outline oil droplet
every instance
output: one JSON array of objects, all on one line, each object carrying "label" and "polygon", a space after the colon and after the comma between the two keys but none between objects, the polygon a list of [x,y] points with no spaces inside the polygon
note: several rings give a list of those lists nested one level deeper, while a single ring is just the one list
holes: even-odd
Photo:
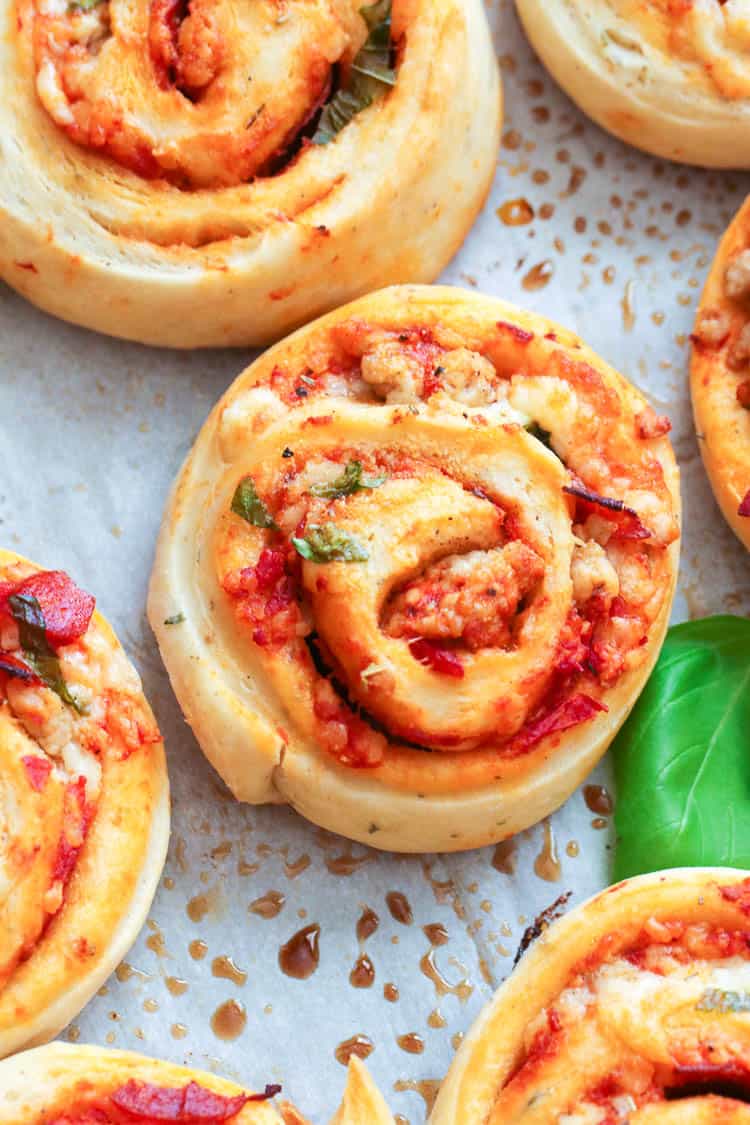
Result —
[{"label": "oil droplet", "polygon": [[196,896],[189,900],[186,910],[190,920],[197,923],[201,921],[210,913],[216,913],[220,899],[220,893],[219,886],[217,885],[212,888]]},{"label": "oil droplet", "polygon": [[607,820],[600,817],[592,819],[591,826],[596,830],[601,830],[607,828]]},{"label": "oil droplet", "polygon": [[548,818],[544,823],[544,834],[542,848],[534,863],[534,870],[538,877],[548,882],[557,882],[561,876],[561,867],[557,851],[556,843],[551,823]]},{"label": "oil droplet", "polygon": [[230,956],[215,957],[212,963],[212,975],[217,978],[224,979],[228,979],[238,986],[242,986],[246,983],[247,977],[247,973],[236,965]]},{"label": "oil droplet", "polygon": [[525,225],[531,222],[534,217],[534,210],[530,203],[524,198],[517,198],[505,202],[497,209],[496,214],[505,225],[513,227]]},{"label": "oil droplet", "polygon": [[460,1046],[464,1037],[464,1033],[459,1031],[454,1034],[451,1039],[452,1046],[456,1051]]},{"label": "oil droplet", "polygon": [[157,1001],[153,999],[149,998],[143,1002],[143,1009],[146,1011],[151,1013],[155,1012],[159,1009],[159,1005]]},{"label": "oil droplet", "polygon": [[76,1025],[71,1025],[67,1031],[66,1037],[69,1041],[74,1043],[79,1041],[80,1037],[80,1028]]},{"label": "oil droplet", "polygon": [[186,1037],[188,1030],[187,1026],[181,1023],[176,1023],[171,1025],[171,1034],[174,1039],[182,1039]]},{"label": "oil droplet", "polygon": [[197,939],[190,942],[188,949],[193,960],[199,961],[205,958],[208,950],[208,946],[206,942],[200,939]]},{"label": "oil droplet", "polygon": [[571,170],[568,184],[566,188],[562,193],[562,198],[569,198],[576,194],[586,179],[588,174],[583,167],[575,165]]},{"label": "oil droplet", "polygon": [[397,1092],[412,1091],[417,1093],[423,1098],[426,1108],[426,1115],[428,1119],[431,1113],[440,1088],[440,1080],[434,1079],[425,1079],[421,1080],[407,1079],[400,1079],[395,1082],[393,1088]]},{"label": "oil droplet", "polygon": [[237,866],[237,871],[240,876],[249,876],[255,874],[259,869],[259,864],[247,862],[245,859],[239,859]]},{"label": "oil droplet", "polygon": [[231,853],[233,844],[229,841],[223,841],[210,850],[210,857],[215,860],[221,860],[225,858]]},{"label": "oil droplet", "polygon": [[410,1125],[409,1119],[400,1114],[396,1114],[394,1120],[396,1125]]},{"label": "oil droplet", "polygon": [[374,982],[375,976],[375,970],[372,962],[368,955],[363,953],[357,959],[350,973],[349,979],[352,986],[356,988],[370,988]]},{"label": "oil droplet", "polygon": [[286,899],[284,894],[275,890],[271,890],[253,901],[248,908],[250,912],[268,920],[276,917],[284,907]]},{"label": "oil droplet", "polygon": [[434,946],[441,946],[446,944],[449,938],[448,932],[444,925],[440,923],[434,923],[423,926],[423,931],[429,942]]},{"label": "oil droplet", "polygon": [[310,866],[311,862],[310,856],[305,852],[295,861],[285,861],[284,866],[286,876],[290,879],[295,879],[301,874]]},{"label": "oil droplet", "polygon": [[405,925],[411,924],[413,920],[413,915],[411,906],[407,898],[402,892],[392,891],[386,895],[386,902],[392,917],[398,922]]},{"label": "oil droplet", "polygon": [[635,281],[632,279],[627,282],[621,304],[623,324],[625,331],[631,331],[635,325],[636,320],[634,299]]},{"label": "oil droplet", "polygon": [[320,925],[312,924],[295,933],[288,941],[280,947],[278,957],[279,964],[282,970],[286,975],[296,979],[307,979],[315,972],[319,963],[319,943]]},{"label": "oil droplet", "polygon": [[145,981],[152,979],[150,975],[145,973],[124,961],[115,969],[115,975],[118,981],[123,983],[133,978],[137,978],[138,980]]},{"label": "oil droplet", "polygon": [[603,816],[609,816],[613,812],[614,804],[611,796],[608,791],[604,786],[589,784],[584,787],[583,792],[585,802],[588,809],[593,813]]},{"label": "oil droplet", "polygon": [[396,1041],[399,1047],[404,1051],[411,1054],[421,1054],[424,1050],[424,1040],[416,1033],[408,1033],[397,1037]]},{"label": "oil droplet", "polygon": [[567,843],[566,849],[566,853],[569,857],[574,858],[578,857],[580,853],[580,847],[577,841],[572,840]]},{"label": "oil droplet", "polygon": [[440,1011],[439,1009],[435,1009],[429,1014],[427,1022],[429,1027],[436,1029],[446,1027],[447,1021]]},{"label": "oil droplet", "polygon": [[184,838],[177,836],[175,843],[175,856],[178,867],[182,873],[187,873],[189,869],[186,857],[186,842]]},{"label": "oil droplet", "polygon": [[551,260],[543,260],[532,267],[524,276],[522,280],[522,287],[527,291],[537,291],[547,286],[554,273],[554,265]]},{"label": "oil droplet", "polygon": [[326,867],[331,874],[346,877],[350,876],[364,864],[371,861],[372,856],[366,854],[362,856],[356,856],[348,852],[332,858],[326,857],[325,862]]},{"label": "oil droplet", "polygon": [[152,931],[146,941],[146,946],[159,957],[163,958],[169,956],[167,951],[163,934],[154,922],[148,921],[148,926]]},{"label": "oil droplet", "polygon": [[512,838],[496,845],[493,855],[492,861],[492,866],[501,873],[508,875],[513,875],[516,868],[516,840]]},{"label": "oil droplet", "polygon": [[396,985],[391,982],[387,982],[383,988],[383,994],[385,999],[389,1002],[393,1003],[399,1000],[399,991]]},{"label": "oil droplet", "polygon": [[211,1027],[215,1035],[223,1041],[231,1041],[239,1037],[246,1025],[247,1019],[246,1012],[242,1004],[233,999],[230,999],[221,1004],[215,1011],[210,1022]]},{"label": "oil droplet", "polygon": [[166,978],[166,986],[171,995],[176,996],[184,994],[188,989],[188,982],[181,978],[171,976]]},{"label": "oil droplet", "polygon": [[435,963],[435,948],[434,946],[420,959],[420,970],[433,984],[438,996],[455,995],[462,1003],[466,1002],[473,992],[473,987],[466,978],[462,978],[455,984],[451,984],[442,974]]},{"label": "oil droplet", "polygon": [[361,942],[365,942],[377,931],[379,924],[379,917],[371,908],[365,907],[356,925],[356,933],[357,939]]},{"label": "oil droplet", "polygon": [[357,1034],[349,1039],[342,1041],[336,1048],[334,1054],[338,1062],[345,1066],[349,1063],[350,1059],[354,1056],[364,1060],[371,1054],[374,1049],[374,1045],[367,1035]]}]

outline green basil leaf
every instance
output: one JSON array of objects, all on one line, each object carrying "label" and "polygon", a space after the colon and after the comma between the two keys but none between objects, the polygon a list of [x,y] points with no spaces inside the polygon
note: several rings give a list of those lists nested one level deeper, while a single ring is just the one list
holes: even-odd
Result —
[{"label": "green basil leaf", "polygon": [[364,475],[361,461],[351,460],[346,465],[343,474],[329,483],[313,485],[310,489],[310,493],[317,497],[333,499],[351,495],[362,490],[379,488],[387,479],[385,475],[370,477]]},{"label": "green basil leaf", "polygon": [[396,71],[390,66],[391,46],[391,0],[377,0],[374,4],[363,7],[360,12],[369,30],[369,35],[352,62],[347,85],[338,90],[324,108],[312,141],[316,144],[327,144],[359,113],[385,94],[396,82]]},{"label": "green basil leaf", "polygon": [[184,613],[179,612],[166,618],[163,623],[165,625],[170,626],[182,623],[186,620]]},{"label": "green basil leaf", "polygon": [[278,530],[278,527],[257,493],[254,481],[251,476],[246,476],[241,480],[236,489],[231,504],[231,510],[252,525],[260,528]]},{"label": "green basil leaf", "polygon": [[710,865],[750,868],[750,754],[747,742],[750,725],[750,619],[718,615],[670,628],[659,661],[639,700],[613,745],[617,789],[615,878],[672,867]]},{"label": "green basil leaf", "polygon": [[68,12],[83,11],[89,11],[99,6],[105,0],[72,0],[68,5]]},{"label": "green basil leaf", "polygon": [[365,547],[348,532],[330,523],[322,525],[311,524],[307,527],[305,538],[293,537],[291,541],[300,556],[309,561],[320,563],[339,561],[351,562],[358,561],[366,561],[370,556]]},{"label": "green basil leaf", "polygon": [[698,1011],[727,1013],[739,1013],[750,1012],[750,993],[724,990],[711,988],[704,991],[696,1007]]},{"label": "green basil leaf", "polygon": [[22,593],[11,595],[7,601],[12,616],[18,625],[20,642],[27,662],[42,682],[59,696],[68,705],[82,715],[86,709],[71,693],[65,682],[57,655],[49,644],[46,634],[46,623],[39,603],[33,595]]}]

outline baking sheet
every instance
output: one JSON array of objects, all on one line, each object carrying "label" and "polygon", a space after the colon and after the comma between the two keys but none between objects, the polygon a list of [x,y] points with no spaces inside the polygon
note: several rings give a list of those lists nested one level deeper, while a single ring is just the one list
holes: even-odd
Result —
[{"label": "baking sheet", "polygon": [[[493,848],[451,857],[385,856],[319,831],[287,810],[239,807],[204,761],[176,706],[143,612],[153,547],[167,489],[212,404],[252,356],[239,352],[167,353],[119,343],[52,321],[3,287],[0,291],[0,522],[3,542],[49,567],[65,567],[93,592],[140,670],[167,740],[174,805],[170,857],[148,924],[125,963],[63,1037],[138,1050],[225,1073],[257,1088],[276,1080],[314,1123],[328,1120],[346,1078],[336,1050],[350,1038],[373,1048],[368,1063],[402,1124],[420,1121],[460,1039],[505,975],[528,920],[566,890],[577,902],[607,883],[612,841],[611,818],[589,808],[580,791],[550,821],[521,835],[514,851]],[[671,415],[682,472],[686,523],[676,619],[716,612],[750,612],[750,573],[747,558],[721,520],[704,475],[692,429],[686,379],[689,334],[702,280],[718,237],[750,186],[748,176],[699,172],[645,157],[612,140],[582,117],[545,74],[523,39],[510,2],[489,8],[497,50],[503,64],[506,96],[504,139],[491,199],[443,281],[484,290],[542,311],[573,328]],[[291,979],[279,969],[279,947],[302,927],[319,924],[319,968],[305,980]],[[375,971],[371,988],[350,984],[350,970],[365,949]],[[380,926],[363,945],[355,927],[366,906],[377,912]],[[391,891],[407,896],[411,923],[393,917],[386,900]],[[589,781],[609,787],[606,762]]]}]

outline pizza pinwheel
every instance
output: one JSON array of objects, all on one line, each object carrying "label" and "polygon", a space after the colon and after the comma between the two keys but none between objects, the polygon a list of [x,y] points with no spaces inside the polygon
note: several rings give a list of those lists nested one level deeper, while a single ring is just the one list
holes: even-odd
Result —
[{"label": "pizza pinwheel", "polygon": [[555,79],[589,117],[619,138],[643,150],[665,158],[704,166],[744,168],[750,167],[750,16],[743,0],[516,0],[517,8],[530,42]]},{"label": "pizza pinwheel", "polygon": [[745,202],[721,241],[701,298],[692,339],[691,392],[700,449],[717,500],[729,524],[746,547],[750,548],[750,200]]},{"label": "pizza pinwheel", "polygon": [[148,611],[179,701],[206,754],[240,800],[289,802],[316,823],[375,846],[410,851],[469,848],[507,837],[559,806],[601,756],[635,699],[656,657],[668,619],[676,572],[679,505],[676,465],[666,434],[669,426],[630,385],[568,332],[500,301],[449,288],[407,287],[382,291],[324,317],[270,350],[241,375],[210,415],[177,482],[165,515],[151,586]]},{"label": "pizza pinwheel", "polygon": [[379,284],[433,280],[458,249],[487,193],[497,158],[501,109],[498,67],[480,0],[289,0],[3,0],[0,45],[0,277],[30,300],[57,316],[112,335],[151,344],[184,347],[259,344]]},{"label": "pizza pinwheel", "polygon": [[61,571],[43,571],[8,551],[0,551],[0,982],[0,1055],[52,1038],[83,1007],[126,953],[145,919],[164,863],[169,825],[168,788],[162,740],[136,674],[104,619],[94,611],[94,600]]},{"label": "pizza pinwheel", "polygon": [[750,1123],[750,891],[748,872],[695,868],[638,877],[607,889],[546,929],[490,1003],[464,1041],[439,1094],[429,1125],[736,1125]]},{"label": "pizza pinwheel", "polygon": [[[89,1046],[75,1046],[56,1043],[17,1055],[0,1063],[0,1125],[309,1125],[306,1118],[284,1098],[281,1085],[269,1083],[259,1092],[248,1091],[224,1078],[132,1053]],[[350,1062],[345,1095],[330,1125],[394,1125],[393,1118],[360,1059],[355,1058]]]}]

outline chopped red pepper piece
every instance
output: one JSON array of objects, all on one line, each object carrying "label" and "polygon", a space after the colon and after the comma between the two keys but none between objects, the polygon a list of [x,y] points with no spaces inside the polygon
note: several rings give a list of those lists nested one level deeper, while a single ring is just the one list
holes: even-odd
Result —
[{"label": "chopped red pepper piece", "polygon": [[238,1114],[247,1102],[266,1100],[275,1096],[281,1089],[276,1085],[268,1085],[262,1094],[226,1096],[211,1091],[192,1081],[182,1088],[163,1087],[150,1083],[131,1079],[110,1096],[113,1103],[120,1109],[137,1118],[172,1122],[177,1121],[192,1124],[222,1122]]},{"label": "chopped red pepper piece", "polygon": [[429,667],[437,673],[457,678],[463,678],[465,674],[464,666],[454,651],[446,648],[442,648],[423,638],[417,638],[408,642],[412,654],[417,661]]},{"label": "chopped red pepper piece", "polygon": [[95,599],[80,589],[64,571],[41,571],[23,580],[15,589],[14,593],[30,595],[36,599],[43,615],[47,640],[52,647],[68,644],[84,635],[88,629],[95,606]]},{"label": "chopped red pepper piece", "polygon": [[22,762],[26,771],[29,782],[31,786],[36,792],[40,792],[44,790],[52,768],[52,763],[46,758],[41,757],[37,755],[27,755],[22,758]]},{"label": "chopped red pepper piece", "polygon": [[742,517],[750,517],[750,490],[747,491],[738,509],[738,515]]},{"label": "chopped red pepper piece", "polygon": [[561,732],[590,719],[597,713],[607,711],[607,707],[599,701],[583,693],[578,693],[565,700],[546,714],[526,724],[510,744],[510,749],[516,753],[522,753],[537,745],[542,739],[554,733]]},{"label": "chopped red pepper piece", "polygon": [[727,901],[736,903],[742,912],[750,916],[750,877],[732,885],[719,887],[722,897]]},{"label": "chopped red pepper piece", "polygon": [[577,506],[582,512],[577,517],[580,523],[593,509],[617,525],[614,537],[622,539],[643,539],[651,537],[651,532],[642,522],[636,511],[619,499],[603,496],[589,489],[574,478],[573,484],[563,486],[563,491],[577,499]]}]

